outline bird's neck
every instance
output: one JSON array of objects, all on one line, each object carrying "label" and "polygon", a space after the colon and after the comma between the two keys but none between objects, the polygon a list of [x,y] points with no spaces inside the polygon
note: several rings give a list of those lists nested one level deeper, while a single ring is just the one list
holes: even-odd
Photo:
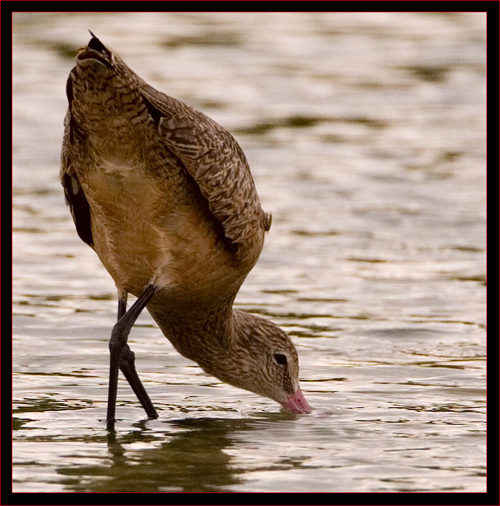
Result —
[{"label": "bird's neck", "polygon": [[219,304],[213,307],[198,307],[184,308],[180,311],[169,311],[164,307],[148,306],[149,311],[162,331],[179,353],[187,358],[196,362],[206,371],[215,374],[213,370],[219,360],[223,360],[224,356],[228,354],[235,344],[238,338],[238,320],[232,308],[232,300],[224,304]]},{"label": "bird's neck", "polygon": [[253,330],[259,317],[246,312],[232,309],[232,301],[225,305],[218,304],[214,311],[200,310],[188,312],[184,310],[174,314],[168,314],[164,311],[155,311],[154,307],[148,309],[160,327],[164,334],[171,342],[178,352],[187,358],[194,361],[207,373],[231,385],[253,391],[258,393],[261,385],[255,383],[255,364],[249,359],[249,353],[257,354],[254,347],[259,347],[259,341]]}]

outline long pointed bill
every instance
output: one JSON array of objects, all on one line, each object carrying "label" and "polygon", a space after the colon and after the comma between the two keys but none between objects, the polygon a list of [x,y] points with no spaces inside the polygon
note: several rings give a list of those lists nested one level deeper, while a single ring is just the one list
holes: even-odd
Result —
[{"label": "long pointed bill", "polygon": [[292,394],[288,397],[287,401],[283,403],[283,407],[288,410],[298,414],[306,413],[310,413],[311,409],[301,391],[299,387],[294,394]]}]

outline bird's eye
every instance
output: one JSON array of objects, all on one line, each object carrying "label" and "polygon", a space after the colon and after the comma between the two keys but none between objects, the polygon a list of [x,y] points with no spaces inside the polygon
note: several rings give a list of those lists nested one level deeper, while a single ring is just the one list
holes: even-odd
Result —
[{"label": "bird's eye", "polygon": [[286,365],[287,363],[287,356],[281,353],[275,353],[273,356],[273,357],[275,361],[278,365]]}]

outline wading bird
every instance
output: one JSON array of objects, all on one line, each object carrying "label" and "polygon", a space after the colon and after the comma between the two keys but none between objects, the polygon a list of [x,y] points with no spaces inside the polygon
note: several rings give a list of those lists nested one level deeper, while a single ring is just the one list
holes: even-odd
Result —
[{"label": "wading bird", "polygon": [[[198,363],[204,371],[230,384],[270,398],[296,413],[309,413],[310,408],[299,387],[299,368],[297,352],[290,338],[269,320],[233,308],[233,302],[241,284],[255,264],[262,250],[265,232],[270,229],[271,217],[262,210],[245,155],[231,134],[207,116],[184,103],[154,89],[130,69],[120,57],[106,47],[92,34],[89,45],[79,50],[67,82],[68,111],[66,116],[62,153],[61,182],[80,238],[94,250],[114,280],[118,291],[118,320],[109,339],[110,367],[107,428],[114,428],[118,373],[121,369],[150,419],[158,415],[136,372],[133,353],[127,343],[129,332],[140,313],[146,307],[164,334],[180,354]],[[127,293],[138,298],[127,312]]]}]

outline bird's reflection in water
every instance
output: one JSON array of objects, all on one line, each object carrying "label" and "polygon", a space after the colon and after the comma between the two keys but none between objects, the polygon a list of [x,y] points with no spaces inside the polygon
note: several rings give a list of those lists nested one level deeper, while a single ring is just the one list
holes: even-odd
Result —
[{"label": "bird's reflection in water", "polygon": [[203,418],[191,419],[182,419],[166,422],[168,428],[162,435],[166,441],[157,445],[159,433],[150,431],[147,420],[136,424],[137,430],[124,434],[109,432],[107,438],[109,453],[107,458],[97,465],[85,465],[60,469],[61,473],[67,475],[66,485],[69,490],[76,492],[214,492],[228,490],[242,481],[242,475],[246,469],[238,469],[230,463],[232,458],[225,450],[230,449],[238,439],[236,435],[249,431],[262,429],[262,424],[277,422],[295,418],[295,415],[283,411],[279,413],[261,413],[252,418],[238,419]]}]

